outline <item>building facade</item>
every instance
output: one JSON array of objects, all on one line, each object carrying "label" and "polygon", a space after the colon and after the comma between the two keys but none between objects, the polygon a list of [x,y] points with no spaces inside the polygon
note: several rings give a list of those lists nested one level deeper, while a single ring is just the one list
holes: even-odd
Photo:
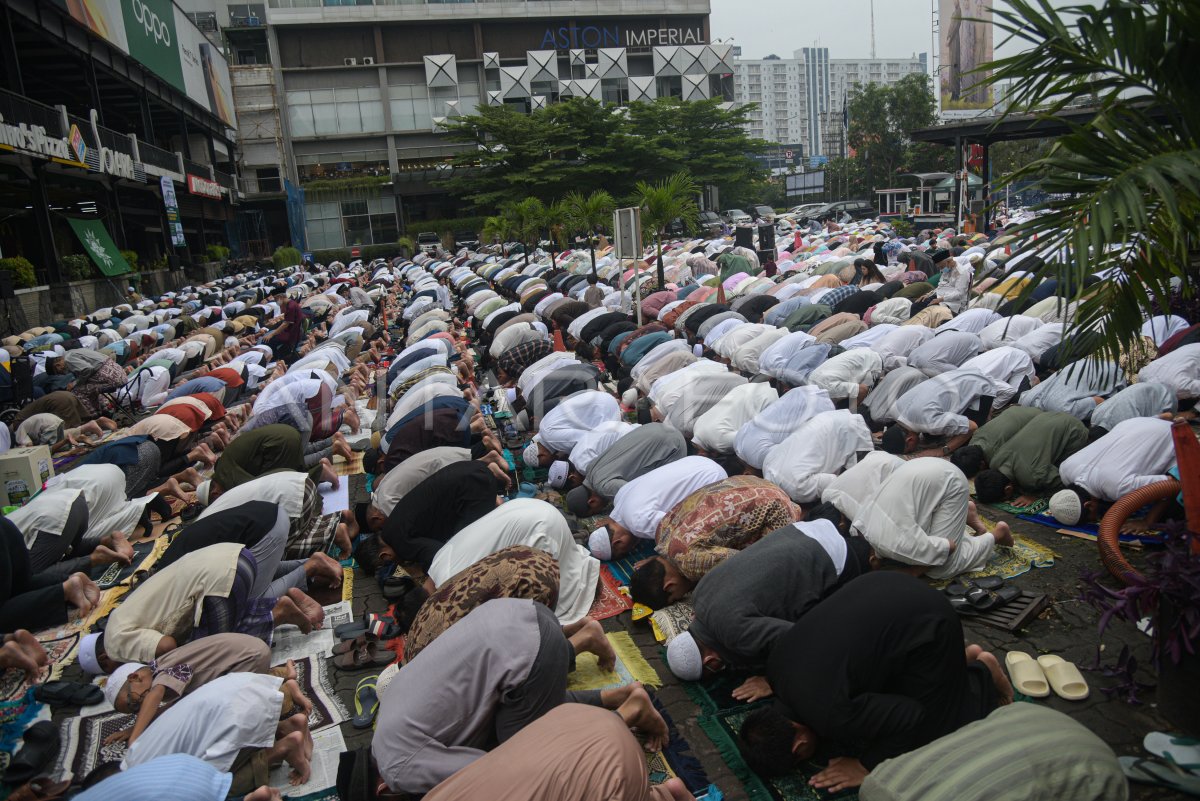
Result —
[{"label": "building facade", "polygon": [[927,57],[925,53],[902,59],[830,59],[828,48],[813,47],[796,50],[791,58],[736,59],[734,85],[736,102],[757,104],[746,125],[750,135],[781,145],[802,146],[805,158],[838,156],[843,154],[844,140],[842,124],[845,103],[854,86],[871,83],[892,84],[910,74],[928,74]]},{"label": "building facade", "polygon": [[235,171],[236,116],[225,57],[170,0],[145,0],[80,4],[66,0],[4,0],[0,5],[4,79],[0,106],[0,256],[22,256],[34,265],[38,284],[61,285],[70,277],[63,266],[63,257],[87,255],[102,273],[116,275],[125,261],[115,250],[135,251],[140,270],[168,264],[206,261],[206,247],[225,244],[239,193]]},{"label": "building facade", "polygon": [[569,96],[585,96],[614,104],[665,96],[734,100],[731,45],[710,45],[708,0],[497,0],[446,3],[414,0],[271,0],[265,4],[238,4],[207,0],[186,0],[192,13],[210,15],[226,37],[240,122],[241,160],[249,208],[277,192],[294,214],[299,191],[285,197],[289,188],[303,190],[303,237],[292,241],[308,250],[394,242],[400,234],[421,230],[420,221],[460,216],[458,206],[436,184],[448,162],[463,146],[447,141],[443,126],[450,117],[469,114],[481,105],[508,105],[527,112]]}]

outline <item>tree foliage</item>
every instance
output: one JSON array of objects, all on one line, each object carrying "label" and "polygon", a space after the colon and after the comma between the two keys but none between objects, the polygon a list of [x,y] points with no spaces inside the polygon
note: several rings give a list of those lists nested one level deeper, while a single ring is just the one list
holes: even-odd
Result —
[{"label": "tree foliage", "polygon": [[[833,165],[838,177],[847,188],[847,197],[872,198],[875,189],[903,185],[897,179],[904,173],[953,170],[953,154],[951,150],[934,145],[912,142],[909,131],[930,126],[936,123],[936,105],[930,80],[925,74],[909,74],[893,85],[870,84],[855,87],[848,100],[849,127],[847,134],[849,153],[846,161],[852,163]],[[827,174],[827,183],[833,177]]]},{"label": "tree foliage", "polygon": [[724,109],[720,100],[684,101],[669,97],[620,107],[585,98],[569,98],[525,115],[506,106],[481,106],[475,114],[453,119],[446,124],[451,140],[475,146],[453,158],[451,175],[440,182],[448,191],[480,209],[491,210],[512,199],[530,196],[549,202],[573,192],[589,193],[604,190],[617,197],[632,195],[636,182],[661,180],[686,170],[697,184],[716,184],[722,193],[736,194],[763,175],[753,155],[764,151],[767,143],[748,137],[744,129],[748,108]]},{"label": "tree foliage", "polygon": [[687,229],[694,229],[698,222],[699,210],[695,200],[700,188],[686,172],[680,171],[655,184],[640,180],[635,187],[635,201],[641,209],[642,226],[653,231],[655,238],[658,287],[665,287],[664,266],[662,260],[662,243],[667,234],[667,229],[675,219],[679,219]]},{"label": "tree foliage", "polygon": [[[1200,71],[1200,4],[1192,0],[1106,0],[1096,5],[1056,9],[1046,0],[1008,0],[1008,8],[994,9],[995,26],[1021,45],[1024,52],[983,65],[991,83],[1009,83],[1010,113],[1033,113],[1046,119],[1074,102],[1098,103],[1098,113],[1087,123],[1074,125],[1043,154],[1007,176],[1007,183],[1037,178],[1049,197],[1039,215],[1015,229],[1047,260],[1039,277],[1057,278],[1060,287],[1074,287],[1073,300],[1081,301],[1070,331],[1099,329],[1103,335],[1102,354],[1113,359],[1138,336],[1144,318],[1168,307],[1176,280],[1183,303],[1194,297],[1197,276],[1192,247],[1200,238],[1200,88],[1193,79]],[[1102,270],[1111,270],[1109,279],[1085,289],[1083,278]]]},{"label": "tree foliage", "polygon": [[569,193],[563,201],[566,225],[575,232],[584,234],[587,238],[591,260],[591,268],[594,275],[596,271],[595,248],[595,237],[597,232],[609,226],[616,203],[612,195],[608,191],[601,189],[586,195],[577,191]]}]

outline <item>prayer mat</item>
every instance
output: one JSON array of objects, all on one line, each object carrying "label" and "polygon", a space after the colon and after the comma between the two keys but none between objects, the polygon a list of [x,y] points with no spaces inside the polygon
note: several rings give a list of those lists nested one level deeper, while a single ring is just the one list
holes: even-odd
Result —
[{"label": "prayer mat", "polygon": [[[1059,533],[1069,536],[1076,536],[1093,541],[1098,538],[1098,524],[1080,524],[1073,526],[1066,526],[1048,514],[1019,514],[1019,518],[1055,529]],[[1143,534],[1121,534],[1117,537],[1121,543],[1133,545],[1156,544],[1162,544],[1165,540],[1160,532],[1148,532]]]},{"label": "prayer mat", "polygon": [[346,460],[339,456],[335,457],[332,461],[333,470],[338,476],[345,477],[365,473],[363,462],[363,452],[352,452],[350,460]]},{"label": "prayer mat", "polygon": [[600,570],[599,594],[586,616],[598,620],[602,620],[616,616],[628,610],[633,606],[633,602],[628,595],[624,593],[607,565],[602,564]]},{"label": "prayer mat", "polygon": [[1011,547],[996,546],[986,565],[982,569],[960,575],[951,579],[932,581],[933,586],[940,588],[948,585],[952,580],[977,579],[994,576],[1007,580],[1021,575],[1035,568],[1043,568],[1053,566],[1056,554],[1049,548],[1027,538],[1014,535],[1015,545]]},{"label": "prayer mat", "polygon": [[354,586],[354,571],[353,567],[347,566],[343,566],[343,579],[341,589],[341,597],[342,601],[350,602],[353,600]]},{"label": "prayer mat", "polygon": [[[697,706],[702,714],[707,715],[743,706],[745,703],[732,697],[732,692],[752,675],[744,670],[728,670],[695,682],[681,682],[686,692]],[[666,660],[665,649],[662,649],[662,659]]]},{"label": "prayer mat", "polygon": [[585,652],[576,656],[576,669],[569,675],[568,690],[595,690],[612,689],[626,685],[633,681],[637,681],[648,687],[660,687],[662,682],[656,671],[646,660],[629,634],[625,632],[611,632],[606,635],[615,652],[616,662],[613,672],[602,672],[599,667],[597,657],[593,654]]},{"label": "prayer mat", "polygon": [[757,704],[738,707],[704,716],[698,720],[699,725],[717,747],[722,758],[741,782],[749,801],[826,801],[831,798],[840,801],[858,801],[858,790],[848,790],[833,794],[813,788],[808,784],[809,779],[825,766],[810,761],[783,777],[775,779],[765,779],[752,772],[743,759],[737,746],[737,732],[746,716],[760,706],[770,702],[764,701]]},{"label": "prayer mat", "polygon": [[709,787],[709,781],[702,765],[691,752],[691,746],[679,733],[671,717],[665,708],[656,697],[652,697],[652,703],[665,722],[668,730],[668,742],[660,751],[645,753],[650,781],[652,785],[662,784],[672,778],[679,777],[691,793],[697,794]]},{"label": "prayer mat", "polygon": [[610,561],[606,563],[621,586],[628,586],[637,563],[655,555],[655,541],[639,539],[631,553],[620,559]]},{"label": "prayer mat", "polygon": [[40,671],[35,682],[28,682],[23,671],[15,669],[8,669],[0,673],[0,700],[8,702],[20,699],[28,689],[35,685],[60,678],[67,660],[72,654],[80,638],[80,632],[76,631],[61,637],[39,638],[48,658],[47,664]]},{"label": "prayer mat", "polygon": [[667,642],[688,629],[694,616],[694,608],[689,601],[684,600],[655,611],[650,615],[652,632],[658,642]]},{"label": "prayer mat", "polygon": [[302,692],[313,703],[313,709],[309,717],[309,727],[312,732],[343,722],[350,717],[349,711],[338,695],[329,672],[328,661],[322,654],[305,658],[294,662],[298,683]]},{"label": "prayer mat", "polygon": [[327,551],[333,541],[337,526],[341,521],[341,512],[317,516],[309,527],[295,536],[289,538],[283,559],[288,560],[306,559],[316,551]]},{"label": "prayer mat", "polygon": [[1032,515],[1040,514],[1046,511],[1049,506],[1049,497],[1042,497],[1037,499],[1032,503],[1026,506],[1018,506],[1005,502],[997,502],[989,505],[994,508],[1007,513],[1017,515],[1027,514]]},{"label": "prayer mat", "polygon": [[133,545],[135,554],[129,565],[121,565],[117,563],[113,563],[93,571],[92,578],[100,590],[106,590],[128,579],[138,568],[143,560],[153,551],[156,543],[152,540],[144,540]]},{"label": "prayer mat", "polygon": [[50,772],[53,777],[64,778],[68,775],[80,779],[87,776],[97,767],[108,762],[121,761],[126,754],[127,746],[125,740],[105,745],[104,740],[117,732],[132,726],[136,716],[113,710],[93,715],[70,717],[60,725],[61,748],[55,768]]}]

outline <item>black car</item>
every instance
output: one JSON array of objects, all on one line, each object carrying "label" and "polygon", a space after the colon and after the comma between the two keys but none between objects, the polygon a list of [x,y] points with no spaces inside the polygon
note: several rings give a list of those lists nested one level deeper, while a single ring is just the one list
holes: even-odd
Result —
[{"label": "black car", "polygon": [[461,249],[466,248],[470,250],[478,249],[480,245],[479,239],[475,233],[471,231],[459,231],[454,233],[456,249]]},{"label": "black car", "polygon": [[711,234],[718,233],[723,230],[724,224],[722,219],[719,214],[713,211],[700,211],[698,221],[701,231],[707,234]]},{"label": "black car", "polygon": [[806,219],[815,220],[823,223],[831,220],[837,222],[841,220],[847,215],[853,220],[859,220],[877,217],[878,213],[867,200],[851,200],[829,203],[809,215]]}]

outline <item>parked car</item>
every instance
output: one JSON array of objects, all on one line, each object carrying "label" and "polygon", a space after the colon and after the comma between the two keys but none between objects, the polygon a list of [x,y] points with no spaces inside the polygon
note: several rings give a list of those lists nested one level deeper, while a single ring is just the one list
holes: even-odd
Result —
[{"label": "parked car", "polygon": [[420,232],[417,237],[417,244],[420,251],[429,254],[435,254],[440,246],[440,238],[436,232]]},{"label": "parked car", "polygon": [[810,215],[820,209],[827,204],[821,203],[809,203],[796,206],[790,209],[788,213],[795,216],[798,220],[806,219]]},{"label": "parked car", "polygon": [[456,249],[466,248],[472,250],[478,249],[480,243],[478,237],[473,231],[459,231],[454,233]]},{"label": "parked car", "polygon": [[765,221],[772,221],[776,215],[774,208],[766,205],[755,205],[752,209],[756,217]]},{"label": "parked car", "polygon": [[698,217],[698,221],[701,231],[707,234],[719,234],[725,225],[720,215],[713,211],[701,211]]},{"label": "parked car", "polygon": [[752,222],[752,218],[744,211],[740,209],[730,209],[721,213],[722,218],[727,224],[734,225],[748,223]]},{"label": "parked car", "polygon": [[850,200],[830,203],[809,214],[807,219],[815,219],[822,223],[830,220],[837,221],[843,219],[847,214],[853,220],[858,220],[876,217],[878,213],[867,200]]}]

